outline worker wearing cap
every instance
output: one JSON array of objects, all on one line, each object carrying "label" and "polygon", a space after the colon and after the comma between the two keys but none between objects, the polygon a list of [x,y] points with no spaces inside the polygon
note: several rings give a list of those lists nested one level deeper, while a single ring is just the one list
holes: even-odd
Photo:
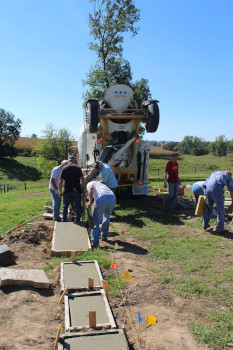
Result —
[{"label": "worker wearing cap", "polygon": [[61,219],[59,215],[60,214],[60,210],[61,198],[59,194],[59,182],[63,167],[68,164],[68,161],[67,160],[63,160],[59,166],[57,166],[52,170],[49,184],[49,188],[51,193],[52,198],[53,210],[53,220],[56,221],[61,221]]},{"label": "worker wearing cap", "polygon": [[[179,191],[179,183],[178,168],[178,164],[177,162],[179,154],[177,153],[173,153],[172,156],[171,160],[166,164],[166,167],[164,175],[164,188],[167,188],[167,180],[169,184],[169,193],[164,202],[164,206],[168,211],[173,212],[175,208],[177,202]],[[168,181],[167,179],[168,176]]]},{"label": "worker wearing cap", "polygon": [[106,164],[101,161],[97,161],[94,166],[94,167],[88,176],[89,177],[97,170],[100,174],[101,181],[100,182],[104,184],[109,188],[110,188],[113,193],[115,193],[118,186],[118,184],[112,169]]},{"label": "worker wearing cap", "polygon": [[218,171],[213,173],[207,178],[205,186],[207,186],[205,190],[207,207],[206,206],[205,214],[203,220],[203,228],[206,229],[209,227],[209,223],[212,213],[214,202],[216,205],[217,215],[217,219],[216,232],[224,232],[224,188],[226,185],[230,193],[233,205],[233,186],[232,173],[229,171]]},{"label": "worker wearing cap", "polygon": [[74,164],[75,159],[73,155],[68,156],[68,164],[62,170],[62,171],[59,183],[59,190],[62,191],[63,181],[65,181],[65,184],[63,196],[63,217],[62,221],[67,223],[68,208],[72,200],[75,204],[76,218],[76,222],[80,222],[81,212],[81,189],[80,180],[83,188],[85,188],[86,185],[81,168],[78,165]]}]

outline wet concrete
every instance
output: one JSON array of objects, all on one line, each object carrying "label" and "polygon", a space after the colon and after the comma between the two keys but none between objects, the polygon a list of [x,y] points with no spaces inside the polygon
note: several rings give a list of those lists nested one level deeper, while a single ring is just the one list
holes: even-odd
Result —
[{"label": "wet concrete", "polygon": [[86,335],[70,337],[65,337],[63,345],[59,344],[58,350],[75,350],[79,349],[92,350],[129,350],[126,339],[123,332],[115,333],[98,334],[92,335]]},{"label": "wet concrete", "polygon": [[52,255],[70,255],[70,251],[75,251],[80,252],[89,250],[91,247],[87,229],[81,225],[76,224],[72,222],[66,222],[64,223],[60,222],[56,222],[55,226],[54,231],[52,246]]},{"label": "wet concrete", "polygon": [[100,289],[102,286],[102,276],[100,271],[99,266],[97,261],[86,261],[82,262],[68,263],[63,263],[61,267],[61,289],[64,290],[68,286],[70,290],[81,290],[88,289],[88,278],[92,278],[94,281],[94,289]]}]

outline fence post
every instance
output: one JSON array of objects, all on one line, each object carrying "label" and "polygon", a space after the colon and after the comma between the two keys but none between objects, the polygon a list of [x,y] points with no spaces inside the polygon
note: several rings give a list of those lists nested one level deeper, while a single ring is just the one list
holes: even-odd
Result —
[{"label": "fence post", "polygon": [[158,177],[159,175],[159,168],[158,170]]},{"label": "fence post", "polygon": [[26,192],[26,183],[24,183],[25,189]]}]

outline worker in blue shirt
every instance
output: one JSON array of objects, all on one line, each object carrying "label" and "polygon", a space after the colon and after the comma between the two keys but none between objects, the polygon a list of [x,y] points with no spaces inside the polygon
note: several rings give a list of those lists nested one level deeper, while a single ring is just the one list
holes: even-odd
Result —
[{"label": "worker in blue shirt", "polygon": [[97,161],[94,166],[94,167],[90,173],[89,172],[88,178],[92,179],[91,178],[94,173],[95,176],[95,171],[97,170],[100,175],[100,182],[101,182],[111,189],[112,192],[115,193],[118,186],[118,184],[112,169],[111,168],[111,167],[101,161]]},{"label": "worker in blue shirt", "polygon": [[211,174],[209,178],[206,179],[205,188],[206,201],[207,205],[204,216],[203,221],[203,228],[206,229],[209,227],[209,223],[212,213],[214,202],[216,205],[217,215],[217,219],[216,232],[224,232],[224,188],[226,185],[230,193],[233,205],[233,186],[232,173],[229,171],[218,171]]}]

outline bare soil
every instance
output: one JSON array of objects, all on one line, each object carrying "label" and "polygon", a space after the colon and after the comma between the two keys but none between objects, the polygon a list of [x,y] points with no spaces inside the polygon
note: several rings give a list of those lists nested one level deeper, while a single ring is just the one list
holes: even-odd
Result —
[{"label": "bare soil", "polygon": [[[115,297],[109,300],[118,327],[124,327],[131,349],[140,350],[169,350],[173,349],[180,350],[202,350],[208,348],[197,343],[187,328],[194,310],[211,306],[198,301],[184,300],[170,293],[161,283],[154,280],[150,267],[152,263],[147,254],[147,247],[145,243],[131,236],[123,235],[116,238],[120,248],[114,253],[114,259],[117,265],[117,270],[121,276],[126,270],[131,273],[132,279],[122,291]],[[0,288],[0,350],[25,350],[29,349],[40,350],[53,349],[58,324],[61,323],[64,331],[64,304],[57,304],[61,294],[59,279],[60,267],[58,266],[49,277],[51,287],[47,290],[12,286]],[[43,222],[34,222],[26,227],[1,240],[0,244],[7,244],[14,253],[17,263],[12,268],[38,269],[43,268],[50,259],[49,253],[51,246],[54,222],[47,220]],[[108,242],[101,242],[101,248],[113,253],[116,239],[114,231],[117,224],[113,219],[111,236]],[[147,326],[145,321],[147,315],[157,316],[158,320],[156,325]],[[139,311],[143,320],[139,328],[138,319]]]}]

